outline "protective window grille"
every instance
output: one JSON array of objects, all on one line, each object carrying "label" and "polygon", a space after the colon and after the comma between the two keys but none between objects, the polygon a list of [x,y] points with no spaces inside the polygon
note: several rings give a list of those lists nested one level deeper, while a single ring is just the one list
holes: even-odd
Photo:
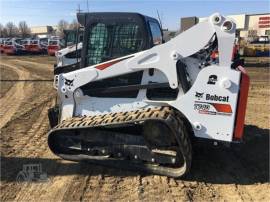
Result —
[{"label": "protective window grille", "polygon": [[75,33],[72,32],[70,33],[68,33],[66,37],[66,44],[67,42],[70,46],[71,45],[76,43],[76,33],[74,32]]},{"label": "protective window grille", "polygon": [[140,30],[138,25],[129,23],[129,24],[106,25],[101,23],[98,23],[92,27],[88,40],[87,63],[89,65],[93,65],[113,59],[119,57],[134,53],[142,50],[143,38]]}]

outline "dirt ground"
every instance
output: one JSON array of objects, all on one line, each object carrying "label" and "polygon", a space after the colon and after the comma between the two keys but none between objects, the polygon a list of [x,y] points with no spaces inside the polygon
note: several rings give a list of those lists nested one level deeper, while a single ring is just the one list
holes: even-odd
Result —
[{"label": "dirt ground", "polygon": [[[230,148],[224,146],[216,147],[209,147],[197,146],[193,148],[194,152],[192,171],[185,179],[174,179],[162,176],[147,175],[123,170],[117,170],[84,163],[76,163],[62,160],[52,154],[47,146],[47,134],[49,127],[47,116],[47,109],[55,104],[55,93],[51,82],[42,81],[36,82],[1,82],[0,114],[1,140],[1,187],[0,201],[7,201],[133,201],[269,201],[270,192],[269,173],[269,110],[270,105],[269,96],[269,68],[259,68],[249,67],[248,71],[251,77],[251,82],[243,144],[234,145]],[[1,79],[18,79],[26,80],[31,79],[35,80],[52,79],[52,73],[54,58],[43,56],[3,56],[0,61]],[[17,183],[16,177],[25,164],[41,164],[43,172],[47,173],[46,181]]]}]

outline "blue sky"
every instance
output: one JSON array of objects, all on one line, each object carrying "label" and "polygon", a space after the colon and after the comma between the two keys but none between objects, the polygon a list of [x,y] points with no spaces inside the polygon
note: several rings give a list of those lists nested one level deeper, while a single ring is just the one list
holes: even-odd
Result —
[{"label": "blue sky", "polygon": [[[180,24],[180,17],[195,16],[201,17],[208,16],[215,12],[219,12],[224,15],[245,13],[249,14],[256,13],[270,13],[269,1],[265,0],[198,0],[172,0],[164,1],[158,0],[94,0],[88,0],[89,10],[90,12],[109,11],[114,11],[137,12],[154,17],[158,16],[156,10],[158,10],[162,18],[164,28],[168,28],[171,30],[175,30],[179,28]],[[68,21],[71,21],[76,18],[76,11],[79,5],[82,10],[86,12],[87,10],[87,0],[0,0],[0,23],[5,24],[9,21],[13,21],[16,25],[19,21],[24,20],[31,26],[48,25],[56,25],[60,19],[64,19]]]}]

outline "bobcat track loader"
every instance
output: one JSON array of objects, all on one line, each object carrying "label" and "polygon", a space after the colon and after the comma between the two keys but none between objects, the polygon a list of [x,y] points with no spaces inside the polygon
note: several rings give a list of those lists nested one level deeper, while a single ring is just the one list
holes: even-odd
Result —
[{"label": "bobcat track loader", "polygon": [[21,45],[21,39],[19,38],[12,38],[8,40],[5,40],[2,46],[2,52],[8,55],[18,55],[24,53],[24,47],[25,46]]},{"label": "bobcat track loader", "polygon": [[61,48],[62,46],[63,48],[63,44],[61,40],[56,38],[57,39],[49,39],[48,42],[47,51],[48,55],[53,56],[55,56],[56,52],[58,52]]},{"label": "bobcat track loader", "polygon": [[[155,19],[135,13],[78,13],[78,20],[85,29],[80,68],[72,69],[68,72],[56,74],[53,86],[57,89],[59,100],[58,106],[49,110],[49,117],[52,128],[48,135],[48,145],[53,153],[64,159],[74,161],[86,161],[107,166],[145,171],[150,173],[175,177],[180,177],[184,175],[190,170],[192,158],[192,139],[203,138],[210,141],[235,142],[240,141],[242,137],[249,83],[249,79],[243,67],[237,65],[231,58],[235,36],[235,23],[229,19],[216,13],[212,15],[205,21],[201,22],[167,42],[162,44],[162,36],[159,24]],[[219,51],[218,62],[212,63],[211,58],[212,51]]]},{"label": "bobcat track loader", "polygon": [[56,52],[56,55],[55,53],[57,63],[54,66],[54,73],[58,75],[58,72],[63,72],[64,69],[67,73],[68,72],[70,68],[79,67],[80,59],[81,55],[80,55],[82,47],[83,34],[83,30],[82,29],[78,27],[77,30],[64,30],[64,39],[63,37],[64,44],[64,48]]}]

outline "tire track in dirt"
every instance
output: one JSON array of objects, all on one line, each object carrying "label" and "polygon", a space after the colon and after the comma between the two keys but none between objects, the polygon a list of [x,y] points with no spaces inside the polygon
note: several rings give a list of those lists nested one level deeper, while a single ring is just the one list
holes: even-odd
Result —
[{"label": "tire track in dirt", "polygon": [[[14,85],[5,95],[5,96],[0,99],[0,117],[1,115],[0,124],[0,128],[1,128],[11,119],[14,114],[18,109],[24,98],[30,93],[29,90],[25,90],[25,83],[23,82],[18,82],[14,84]],[[29,78],[30,77],[30,73],[28,71],[22,70],[18,67],[0,62],[0,64],[9,68],[16,72],[18,75],[20,80],[24,80]]]},{"label": "tire track in dirt", "polygon": [[[131,201],[151,201],[155,200],[162,201],[173,201],[176,199],[188,200],[187,191],[185,188],[185,185],[181,182],[179,183],[175,180],[167,177],[161,176],[143,176],[127,171],[110,169],[101,167],[100,170],[92,167],[92,172],[90,171],[88,175],[83,175],[78,174],[73,180],[73,184],[68,188],[64,198],[61,200],[66,201],[68,200],[73,201],[99,201],[97,200],[106,201],[126,201],[127,198]],[[80,168],[80,173],[87,173],[87,170],[91,170],[91,166],[86,164]],[[97,169],[99,171],[97,174]]]},{"label": "tire track in dirt", "polygon": [[[132,184],[127,184],[130,179],[132,179],[132,177],[125,177],[126,173],[125,171],[118,170],[106,168],[103,168],[102,172],[98,176],[97,172],[96,174],[91,176],[89,180],[89,185],[90,186],[86,187],[86,190],[82,198],[83,201],[92,200],[92,201],[96,201],[100,199],[109,201],[107,200],[116,201],[121,201],[126,200],[128,197],[130,201],[134,201],[133,195],[130,191],[130,189],[134,189],[136,187],[132,187]],[[107,196],[111,196],[109,200]],[[135,189],[134,192],[136,193]]]},{"label": "tire track in dirt", "polygon": [[53,77],[53,65],[44,63],[37,62],[24,60],[18,59],[16,59],[11,62],[14,64],[19,64],[23,66],[27,67],[27,69],[31,71],[32,75],[32,77],[37,77],[37,79],[52,79]]},{"label": "tire track in dirt", "polygon": [[48,66],[49,68],[50,64],[46,64],[38,62],[26,60],[19,59],[15,59],[14,61],[13,59],[14,62],[25,63],[31,64],[37,66],[38,68],[42,67],[46,69],[48,72]]},{"label": "tire track in dirt", "polygon": [[179,201],[187,201],[187,198],[185,186],[181,180],[180,181],[172,178],[164,177],[166,176],[148,175],[150,176],[145,176],[141,177],[140,182],[140,187],[139,185],[140,190],[139,199],[143,201],[175,201],[176,199]]},{"label": "tire track in dirt", "polygon": [[[1,155],[3,155],[7,160],[9,156],[13,158],[34,156],[41,156],[41,153],[45,153],[50,150],[47,148],[46,134],[48,130],[47,109],[52,106],[52,98],[46,99],[44,101],[36,98],[36,96],[32,94],[33,89],[33,83],[17,82],[11,88],[0,101],[1,103],[0,109],[1,115],[1,128],[5,126],[4,130],[1,130],[1,140],[3,144],[1,146]],[[23,65],[17,64],[13,64],[13,61],[0,62],[1,65],[10,69],[18,74],[19,80],[25,80],[30,79],[30,73],[33,79],[33,72],[29,71],[27,67],[23,67]],[[15,182],[6,184],[1,182],[1,199],[8,200],[12,200],[20,190]],[[8,175],[16,173],[16,170],[21,169],[16,165],[10,165],[9,162],[2,162],[2,170]],[[19,111],[25,111],[22,113],[16,113]],[[23,104],[22,110],[19,110]],[[34,114],[38,114],[37,118]],[[14,179],[14,176],[10,176]],[[17,122],[17,124],[13,125]]]},{"label": "tire track in dirt", "polygon": [[[138,176],[134,177],[133,178],[132,174],[122,170],[114,170],[85,163],[81,163],[80,166],[79,173],[85,173],[85,175],[80,174],[76,175],[73,180],[73,184],[66,190],[65,197],[61,200],[66,201],[117,201],[126,201],[127,197],[131,201],[139,201],[138,195],[137,188],[139,184],[138,181]],[[107,197],[110,196],[110,198]]]},{"label": "tire track in dirt", "polygon": [[[5,200],[24,201],[34,201],[38,198],[40,198],[43,192],[42,197],[44,201],[49,200],[53,201],[61,199],[68,188],[73,186],[74,184],[73,176],[60,176],[49,177],[49,182],[37,183],[25,183],[21,184],[11,183],[2,190],[14,190],[11,192],[4,192],[5,194],[1,197]],[[12,146],[15,151],[10,155],[13,157],[25,157],[41,159],[45,158],[50,159],[57,158],[52,154],[47,146],[47,133],[48,129],[47,112],[47,108],[52,107],[52,101],[44,104],[41,111],[39,117],[35,119],[31,128],[27,132],[18,144]],[[51,170],[57,173],[59,168],[54,167],[54,165],[44,164],[43,168]],[[67,173],[74,168],[65,168]],[[60,171],[63,172],[63,170]]]},{"label": "tire track in dirt", "polygon": [[[23,98],[25,105],[22,109],[23,113],[17,114],[14,120],[5,129],[9,132],[4,138],[9,145],[4,149],[8,148],[9,152],[3,152],[9,154],[10,157],[20,159],[20,157],[24,157],[24,159],[33,159],[37,158],[42,160],[42,156],[48,159],[56,158],[49,150],[47,146],[47,138],[46,134],[48,130],[47,111],[49,105],[46,96],[50,97],[49,93],[46,95],[46,88],[43,90],[42,84],[37,86],[40,90],[41,94],[44,90],[45,96],[40,97],[33,94]],[[2,183],[1,188],[1,199],[11,201],[9,200],[24,201],[34,201],[42,195],[39,194],[43,193],[43,200],[59,200],[67,188],[66,183],[70,184],[72,186],[72,176],[63,177],[62,175],[51,178],[49,185],[46,183],[39,184],[35,183],[25,183],[18,185],[14,182],[8,183]],[[43,78],[40,72],[39,63],[30,63],[36,65],[31,67],[27,62],[19,64],[17,61],[11,60],[7,62],[12,66],[15,66],[19,65],[31,72],[31,78]],[[17,124],[18,127],[13,130],[11,128],[14,124],[12,124],[22,117],[27,117],[21,120],[23,124]],[[58,172],[58,168],[53,165],[46,163],[45,167],[47,167],[54,170],[54,172]],[[20,170],[22,165],[17,166],[11,165],[15,174]],[[46,70],[46,75],[50,75],[47,67],[47,71],[44,67],[44,73]],[[69,172],[70,172],[70,168],[64,168]],[[38,117],[32,115],[38,113]],[[41,100],[45,98],[45,102]],[[16,139],[20,139],[20,141],[16,141]],[[9,127],[12,130],[8,131]],[[30,161],[25,163],[31,163]],[[10,180],[14,180],[14,177]],[[48,193],[47,190],[51,190]],[[35,190],[38,188],[39,191]]]},{"label": "tire track in dirt", "polygon": [[[30,118],[29,116],[29,112],[17,117],[16,117],[11,121],[2,129],[3,135],[1,136],[2,146],[8,145],[11,150],[6,149],[8,148],[3,148],[1,153],[8,157],[9,155],[13,156],[21,154],[23,150],[27,149],[26,145],[30,144],[31,141],[34,136],[40,134],[38,131],[42,124],[42,127],[46,126],[46,129],[43,131],[47,130],[48,126],[46,119],[47,112],[47,108],[50,102],[52,101],[47,101],[37,108],[35,108],[35,112]],[[9,135],[12,134],[13,136]],[[36,143],[38,142],[33,142]]]},{"label": "tire track in dirt", "polygon": [[[58,175],[53,176],[55,177],[49,177],[49,182],[36,183],[34,182],[18,184],[16,182],[10,183],[8,185],[1,189],[4,194],[0,197],[4,200],[25,201],[34,201],[38,198],[44,201],[55,201],[60,199],[65,195],[66,190],[69,186],[73,186],[73,175],[64,176]],[[36,161],[44,159],[53,159],[57,158],[52,154],[47,146],[47,140],[48,122],[43,120],[47,118],[46,117],[47,108],[52,106],[52,101],[44,106],[40,115],[35,121],[33,125],[30,130],[28,130],[27,135],[32,137],[30,141],[28,141],[25,139],[23,144],[19,144],[15,157],[23,157],[33,159],[37,158]],[[65,173],[65,172],[69,173],[74,168],[66,166],[58,168],[55,164],[47,163],[45,162],[42,166],[44,170],[49,170],[57,173],[59,169],[60,171]],[[11,191],[5,191],[6,190],[13,190]],[[67,162],[65,162],[61,165],[63,165]],[[26,162],[29,163],[34,163],[32,162]],[[14,156],[14,154],[11,155]]]},{"label": "tire track in dirt", "polygon": [[[19,66],[24,69],[31,73],[31,79],[34,80],[42,80],[53,79],[53,64],[48,63],[48,61],[29,61],[29,58],[21,58],[23,59],[13,58],[14,59],[7,58],[7,59],[3,61],[6,61],[4,62],[13,66]],[[47,81],[52,84],[52,81]]]},{"label": "tire track in dirt", "polygon": [[48,129],[47,116],[47,109],[52,106],[52,101],[45,103],[39,116],[35,121],[31,128],[24,137],[23,139],[20,139],[20,143],[17,145],[15,155],[18,156],[25,156],[29,157],[36,156],[40,153],[46,150],[48,150],[48,148],[46,144],[47,136],[46,134],[49,128]]},{"label": "tire track in dirt", "polygon": [[[103,187],[111,183],[105,179],[104,172],[105,168],[101,167],[99,167],[100,171],[100,174],[96,175],[94,170],[91,170],[91,165],[89,164],[81,163],[79,168],[79,172],[85,173],[89,172],[89,174],[87,175],[81,175],[79,174],[73,177],[72,184],[71,184],[66,191],[63,198],[61,199],[64,201],[82,201],[89,200],[94,201],[101,200],[103,199],[101,196]],[[95,169],[98,167],[94,168]]]},{"label": "tire track in dirt", "polygon": [[[47,115],[47,107],[52,106],[52,102],[48,102],[43,105],[40,113],[37,119],[32,120],[32,125],[23,136],[19,138],[21,141],[16,140],[16,134],[20,133],[21,128],[15,128],[14,129],[15,141],[9,141],[9,145],[13,150],[5,157],[9,157],[8,156],[17,158],[22,157],[34,157],[44,153],[48,150],[46,143],[46,133],[48,129],[48,124],[45,119]],[[22,187],[27,187],[27,185],[22,186],[18,185],[14,182],[7,185],[1,183],[1,190],[5,193],[1,195],[2,199],[7,200],[14,199],[15,196],[18,196]],[[12,168],[13,173],[14,171],[20,169],[18,166],[10,165],[10,162],[2,162],[7,164],[5,169]],[[3,190],[7,190],[12,188],[12,192],[6,192]],[[16,129],[19,129],[17,132]],[[7,144],[6,142],[3,144]],[[14,143],[13,145],[10,143]],[[20,117],[17,118],[20,119]]]}]

